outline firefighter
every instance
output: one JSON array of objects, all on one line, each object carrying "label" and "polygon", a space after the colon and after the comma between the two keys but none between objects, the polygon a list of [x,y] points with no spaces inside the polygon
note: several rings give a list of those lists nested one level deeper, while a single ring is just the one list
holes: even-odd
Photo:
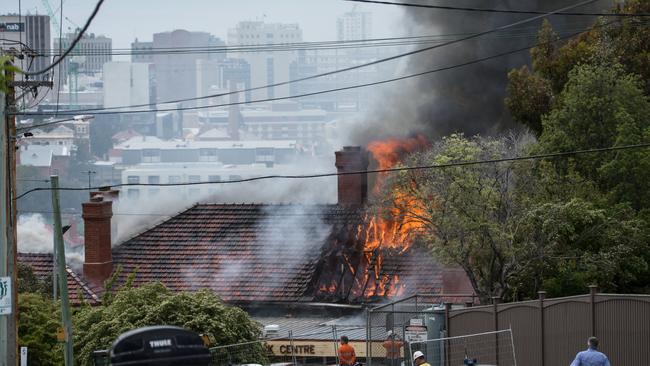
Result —
[{"label": "firefighter", "polygon": [[340,341],[341,344],[338,350],[339,364],[342,366],[353,366],[356,362],[356,356],[354,348],[348,344],[349,340],[347,336],[341,336]]},{"label": "firefighter", "polygon": [[382,345],[386,350],[386,366],[400,366],[401,362],[401,349],[404,344],[402,341],[400,341],[398,336],[389,330],[387,338]]},{"label": "firefighter", "polygon": [[413,355],[414,365],[417,366],[431,366],[430,364],[426,362],[423,352],[419,351],[415,351]]}]

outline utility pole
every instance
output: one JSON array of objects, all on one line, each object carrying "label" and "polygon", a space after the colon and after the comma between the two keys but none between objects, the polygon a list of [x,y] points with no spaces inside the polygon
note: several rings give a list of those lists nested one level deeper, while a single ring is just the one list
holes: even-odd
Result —
[{"label": "utility pole", "polygon": [[87,173],[88,175],[88,189],[90,190],[92,186],[92,175],[97,173],[95,172],[97,171],[93,171],[89,170],[90,171],[83,171],[80,173]]},{"label": "utility pole", "polygon": [[[52,86],[52,81],[33,81],[27,80],[15,81],[15,73],[11,67],[4,70],[8,89],[0,109],[2,120],[5,124],[0,129],[0,181],[0,241],[0,276],[10,277],[11,285],[12,313],[7,315],[0,315],[0,366],[16,366],[18,361],[17,322],[18,317],[16,273],[17,257],[16,208],[15,202],[16,192],[16,121],[13,115],[16,111],[15,87],[26,87],[31,88],[41,86]],[[5,66],[12,66],[12,61],[7,61]],[[15,57],[16,53],[10,56]]]},{"label": "utility pole", "polygon": [[[2,146],[0,150],[0,157],[2,169],[0,179],[2,187],[2,226],[4,230],[0,235],[0,270],[2,275],[10,277],[11,281],[12,310],[11,314],[0,316],[0,366],[15,366],[18,360],[17,329],[17,314],[16,257],[16,232],[15,223],[16,213],[14,196],[15,198],[15,118],[9,115],[14,109],[15,104],[14,73],[12,69],[6,69],[5,74],[8,85],[8,91],[5,96],[4,106],[4,123],[2,137]],[[7,62],[8,67],[12,64]]]},{"label": "utility pole", "polygon": [[61,302],[62,314],[62,320],[65,338],[65,349],[64,353],[66,366],[73,366],[73,354],[72,331],[71,316],[68,292],[66,271],[65,268],[65,250],[63,238],[63,233],[60,209],[58,176],[50,176],[52,192],[52,199],[54,226],[54,235],[56,251],[56,261],[58,269],[58,279]]}]

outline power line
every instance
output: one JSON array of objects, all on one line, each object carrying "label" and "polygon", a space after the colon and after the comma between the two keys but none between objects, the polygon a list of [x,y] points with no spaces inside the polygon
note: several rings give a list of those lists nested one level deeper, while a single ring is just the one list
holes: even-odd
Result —
[{"label": "power line", "polygon": [[26,76],[34,76],[46,73],[47,72],[55,67],[62,62],[65,57],[75,48],[77,44],[82,38],[84,34],[87,30],[95,17],[98,13],[101,6],[105,0],[99,0],[90,16],[87,20],[83,28],[79,32],[75,38],[70,45],[57,61],[44,68],[44,69],[32,72],[22,72]]},{"label": "power line", "polygon": [[[411,166],[384,169],[366,170],[347,172],[325,173],[302,175],[271,175],[247,178],[243,179],[217,182],[210,181],[179,183],[123,183],[107,186],[113,188],[139,186],[148,187],[171,187],[205,185],[218,184],[234,184],[257,181],[275,179],[309,179],[338,176],[386,173],[459,167],[531,160],[538,160],[551,158],[564,157],[597,153],[628,150],[650,148],[650,143],[637,144],[588,149],[550,153],[516,157],[492,159],[429,165]],[[56,190],[63,191],[77,191],[100,190],[108,187],[106,186],[99,186],[95,187],[60,187]],[[17,200],[31,193],[38,191],[49,191],[54,190],[50,187],[42,187],[28,190],[15,198]]]},{"label": "power line", "polygon": [[77,120],[74,118],[67,118],[69,119],[65,119],[48,122],[30,126],[26,127],[21,127],[16,129],[17,132],[26,132],[36,128],[57,124],[68,122],[71,122]]},{"label": "power line", "polygon": [[[103,56],[108,55],[115,56],[169,54],[176,54],[180,55],[189,54],[239,53],[246,52],[275,52],[333,50],[366,48],[371,47],[390,47],[441,42],[450,38],[468,35],[468,33],[460,34],[447,34],[424,36],[398,37],[379,39],[373,39],[354,41],[331,41],[277,44],[249,45],[250,46],[194,47],[156,48],[138,49],[129,49],[95,50],[74,50],[69,56],[83,55],[88,56]],[[527,27],[520,30],[531,30],[530,32],[524,33],[520,31],[494,36],[500,38],[519,38],[537,35],[537,27]],[[41,50],[39,55],[57,55],[56,50]]]},{"label": "power line", "polygon": [[[145,213],[131,213],[113,212],[112,215],[115,216],[149,216],[170,217],[175,214],[167,214]],[[52,214],[54,211],[34,210],[18,210],[18,213],[23,214]],[[81,215],[78,213],[70,213],[62,212],[63,215]]]},{"label": "power line", "polygon": [[[245,102],[246,101],[220,104],[196,107],[187,107],[140,111],[128,111],[100,112],[94,113],[99,115],[142,113],[172,111],[195,110],[199,109],[212,108],[237,105],[284,100],[299,98],[366,87],[384,84],[407,79],[463,67],[501,57],[525,51],[535,47],[549,43],[550,42],[542,42],[533,45],[473,60],[458,64],[403,76],[379,81],[319,91],[290,96],[261,99]],[[73,119],[65,119],[67,120],[54,121],[17,129],[21,132],[41,127],[75,120]],[[583,32],[579,32],[558,38],[562,40],[570,38]],[[601,27],[614,23],[609,22],[595,27]],[[75,113],[83,112],[83,110],[74,110]],[[31,115],[29,112],[24,115]]]},{"label": "power line", "polygon": [[[376,4],[402,6],[407,7],[425,8],[441,10],[477,12],[497,13],[520,14],[546,14],[546,12],[541,11],[525,10],[497,9],[447,6],[408,3],[373,0],[344,0],[344,1]],[[643,17],[650,16],[650,14],[646,13],[606,13],[584,12],[556,12],[552,15],[575,16],[591,16],[614,17]]]},{"label": "power line", "polygon": [[[357,65],[287,81],[235,91],[215,94],[199,97],[187,98],[157,103],[149,103],[126,106],[77,110],[73,113],[97,111],[103,111],[127,108],[148,107],[163,104],[178,103],[188,101],[200,100],[224,96],[277,87],[314,79],[354,70],[383,63],[394,60],[454,44],[486,35],[498,32],[535,21],[556,13],[589,4],[599,0],[586,0],[578,3],[539,15],[485,31],[471,34],[458,39],[452,40],[435,45],[411,51],[388,57]],[[149,112],[172,111],[178,109],[168,109],[166,110],[156,109],[145,111],[123,111],[118,113],[134,113]],[[44,115],[41,113],[23,113],[23,115]],[[200,109],[198,106],[192,109]],[[211,106],[204,106],[205,109]],[[108,114],[106,113],[95,113],[98,114]]]}]

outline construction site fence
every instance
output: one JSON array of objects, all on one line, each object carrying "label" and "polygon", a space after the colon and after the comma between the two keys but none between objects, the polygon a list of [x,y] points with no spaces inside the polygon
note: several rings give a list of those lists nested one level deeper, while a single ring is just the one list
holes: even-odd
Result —
[{"label": "construction site fence", "polygon": [[[538,299],[518,302],[501,303],[498,298],[493,298],[490,304],[479,305],[477,299],[470,296],[450,295],[416,295],[384,305],[369,309],[367,313],[367,327],[368,339],[387,339],[389,334],[396,334],[401,345],[399,359],[393,361],[391,366],[412,365],[412,354],[417,350],[414,345],[425,339],[452,339],[456,337],[508,330],[512,341],[505,342],[497,338],[491,343],[493,359],[505,352],[511,343],[516,360],[520,365],[543,366],[569,365],[573,360],[577,352],[586,349],[587,339],[593,335],[600,340],[599,350],[606,353],[613,365],[635,365],[646,364],[650,356],[650,294],[617,294],[599,293],[596,286],[589,286],[587,294],[556,298],[547,298],[544,291],[539,292]],[[390,360],[383,358],[385,350],[381,343],[374,341],[367,343],[368,366],[391,364]],[[464,363],[444,358],[443,366],[456,366]],[[426,328],[426,335],[422,334],[424,339],[418,339],[417,324],[422,324],[421,330]],[[504,364],[504,358],[500,358],[499,363],[478,361],[482,364]],[[486,347],[491,346],[489,341],[479,343]],[[473,338],[465,338],[468,342]],[[431,365],[436,366],[428,359]]]},{"label": "construction site fence", "polygon": [[[264,365],[283,366],[313,364],[323,365],[332,364],[339,364],[337,353],[341,336],[345,335],[351,338],[350,343],[356,349],[363,349],[363,341],[358,341],[354,335],[365,334],[366,328],[362,326],[357,327],[345,326],[332,326],[320,331],[298,333],[290,332],[280,336],[267,338],[256,341],[214,347],[210,348],[213,366]],[[357,352],[358,358],[363,358],[363,352]]]},{"label": "construction site fence", "polygon": [[457,365],[486,365],[515,366],[517,365],[514,347],[514,343],[511,329],[460,336],[442,338],[420,341],[410,342],[408,345],[410,355],[413,355],[416,351],[420,351],[427,362],[432,366]]}]

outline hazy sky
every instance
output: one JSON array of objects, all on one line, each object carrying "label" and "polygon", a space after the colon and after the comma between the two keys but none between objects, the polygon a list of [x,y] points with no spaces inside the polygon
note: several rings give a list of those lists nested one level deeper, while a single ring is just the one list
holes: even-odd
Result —
[{"label": "hazy sky", "polygon": [[[153,33],[181,29],[209,32],[225,40],[227,35],[227,30],[242,20],[264,20],[268,22],[299,23],[303,31],[304,41],[336,40],[336,19],[343,13],[352,9],[355,4],[339,0],[142,0],[106,0],[89,30],[93,33],[106,35],[113,38],[113,48],[129,48],[132,41],[137,37],[142,41],[151,40]],[[401,25],[402,11],[399,7],[367,4],[358,4],[357,9],[373,12],[373,37],[379,37],[405,34]],[[96,2],[92,0],[63,0],[64,16],[81,26],[90,13]],[[32,13],[47,14],[40,0],[22,0],[22,13]],[[1,0],[0,5],[0,14],[18,13],[18,0]],[[60,0],[49,0],[52,9],[58,14]],[[74,26],[64,18],[64,29]]]}]

